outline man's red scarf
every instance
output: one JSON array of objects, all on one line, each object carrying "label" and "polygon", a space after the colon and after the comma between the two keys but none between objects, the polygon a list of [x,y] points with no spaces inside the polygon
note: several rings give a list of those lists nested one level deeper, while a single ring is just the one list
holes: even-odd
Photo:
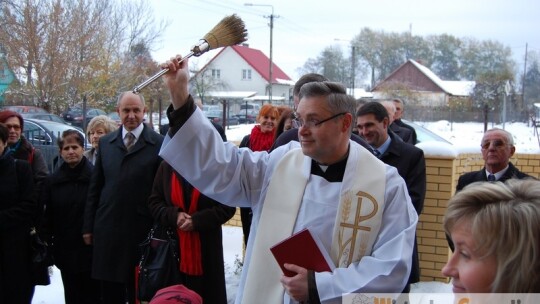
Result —
[{"label": "man's red scarf", "polygon": [[250,136],[249,148],[253,151],[269,151],[273,143],[274,139],[274,131],[270,132],[262,133],[260,125],[256,125],[252,130]]},{"label": "man's red scarf", "polygon": [[[180,261],[180,271],[186,274],[200,276],[203,274],[201,254],[201,245],[199,232],[193,231],[183,231],[177,228],[178,239],[179,237]],[[193,188],[189,210],[186,210],[183,193],[183,188],[181,182],[176,176],[175,172],[172,172],[171,177],[171,200],[173,204],[188,214],[191,215],[197,211],[198,201],[200,193],[196,188]]]}]

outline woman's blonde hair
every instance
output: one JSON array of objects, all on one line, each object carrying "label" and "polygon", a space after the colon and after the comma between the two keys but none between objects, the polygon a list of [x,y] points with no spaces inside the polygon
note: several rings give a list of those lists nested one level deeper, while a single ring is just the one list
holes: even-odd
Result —
[{"label": "woman's blonde hair", "polygon": [[118,129],[118,126],[114,120],[113,120],[109,117],[105,115],[101,115],[94,117],[89,123],[87,127],[87,136],[90,137],[90,132],[94,130],[99,127],[103,128],[106,134],[107,134]]},{"label": "woman's blonde hair", "polygon": [[477,246],[477,250],[482,257],[495,256],[497,263],[496,276],[491,286],[494,293],[535,293],[540,292],[540,181],[531,179],[511,179],[504,182],[479,182],[471,184],[455,195],[449,202],[444,218],[444,229],[448,235],[454,227],[463,223],[463,221],[469,220],[471,224],[471,234]]}]

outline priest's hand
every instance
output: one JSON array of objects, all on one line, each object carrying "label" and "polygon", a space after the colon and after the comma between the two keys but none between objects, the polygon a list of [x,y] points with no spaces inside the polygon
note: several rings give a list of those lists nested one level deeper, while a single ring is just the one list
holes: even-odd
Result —
[{"label": "priest's hand", "polygon": [[289,296],[295,300],[300,302],[308,300],[308,270],[299,266],[293,264],[289,264],[285,263],[284,266],[287,270],[297,273],[294,277],[288,277],[283,275],[280,280],[286,291]]},{"label": "priest's hand", "polygon": [[181,56],[179,55],[172,58],[168,61],[160,65],[163,70],[167,68],[170,70],[163,76],[163,80],[169,91],[173,108],[177,109],[181,107],[185,104],[187,100],[189,95],[188,88],[189,74],[188,65],[188,61],[187,57],[184,61],[180,62]]}]

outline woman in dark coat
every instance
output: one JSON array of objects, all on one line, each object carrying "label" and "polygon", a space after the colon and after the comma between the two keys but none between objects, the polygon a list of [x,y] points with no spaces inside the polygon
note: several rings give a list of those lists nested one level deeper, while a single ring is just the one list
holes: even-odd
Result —
[{"label": "woman in dark coat", "polygon": [[235,208],[223,205],[201,194],[182,177],[171,168],[166,162],[162,162],[156,174],[151,195],[149,199],[149,208],[153,218],[165,227],[174,227],[178,234],[180,251],[180,270],[184,285],[201,295],[204,303],[227,304],[225,280],[221,225],[228,221],[235,214]]},{"label": "woman in dark coat", "polygon": [[84,209],[93,166],[83,155],[84,149],[84,138],[77,130],[68,130],[63,132],[58,144],[63,163],[55,173],[45,179],[40,199],[40,204],[45,206],[45,214],[43,224],[43,233],[47,238],[52,246],[53,257],[56,265],[60,270],[64,287],[65,304],[99,303],[99,290],[97,281],[91,279],[92,246],[84,243],[82,236],[82,229]]},{"label": "woman in dark coat", "polygon": [[13,157],[6,152],[7,143],[9,131],[5,125],[0,123],[0,252],[0,303],[31,303],[34,287],[32,277],[30,258],[30,239],[29,235],[32,224],[32,219],[36,212],[37,206],[31,168],[28,162],[20,160],[15,161]]}]

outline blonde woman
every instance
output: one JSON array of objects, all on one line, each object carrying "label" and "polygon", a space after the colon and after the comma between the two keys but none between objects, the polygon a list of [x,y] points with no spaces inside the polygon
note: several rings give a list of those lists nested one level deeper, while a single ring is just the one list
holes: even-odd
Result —
[{"label": "blonde woman", "polygon": [[449,201],[444,220],[444,230],[451,236],[455,249],[449,261],[442,269],[442,274],[452,279],[454,293],[540,293],[540,181],[529,179],[510,179],[505,182],[479,182],[471,184],[458,193]]},{"label": "blonde woman", "polygon": [[118,126],[114,120],[109,117],[105,115],[100,115],[93,118],[89,123],[87,127],[87,136],[92,146],[90,149],[84,152],[84,155],[94,166],[95,164],[97,150],[99,143],[99,139],[103,136],[111,132],[117,130]]}]

